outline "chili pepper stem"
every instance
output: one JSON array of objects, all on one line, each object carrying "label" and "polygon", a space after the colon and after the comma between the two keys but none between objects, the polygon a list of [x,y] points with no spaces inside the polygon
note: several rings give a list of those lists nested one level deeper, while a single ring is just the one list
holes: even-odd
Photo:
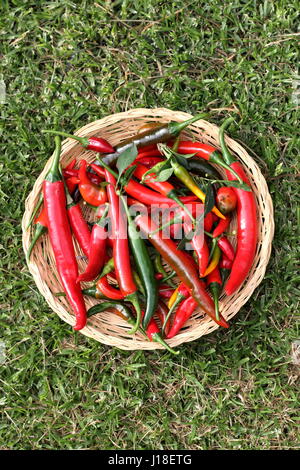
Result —
[{"label": "chili pepper stem", "polygon": [[76,140],[82,144],[85,147],[89,144],[88,139],[88,138],[74,135],[60,131],[50,130],[42,130],[42,132],[51,134],[58,135],[63,137],[70,138]]},{"label": "chili pepper stem", "polygon": [[97,160],[95,163],[95,164],[104,168],[112,175],[117,179],[118,179],[119,175],[113,170],[102,160]]},{"label": "chili pepper stem", "polygon": [[134,307],[136,311],[136,322],[134,326],[129,332],[129,334],[135,334],[139,327],[141,320],[142,314],[138,298],[137,292],[134,292],[134,293],[127,295],[126,298],[127,301],[131,302]]},{"label": "chili pepper stem", "polygon": [[29,263],[30,257],[33,249],[38,239],[47,231],[47,227],[46,227],[42,225],[38,225],[36,228],[36,230],[33,238],[27,252],[26,257],[27,263]]},{"label": "chili pepper stem", "polygon": [[163,347],[171,353],[175,355],[178,355],[179,353],[179,351],[176,351],[169,346],[158,333],[154,333],[152,337],[153,341],[160,343]]},{"label": "chili pepper stem", "polygon": [[60,163],[59,165],[60,160],[61,146],[61,141],[60,137],[56,136],[54,140],[55,140],[55,148],[53,156],[53,161],[52,161],[50,169],[45,178],[45,180],[52,183],[57,181],[61,181],[62,177],[60,171]]},{"label": "chili pepper stem", "polygon": [[28,230],[30,226],[31,226],[34,219],[37,213],[43,202],[43,194],[41,191],[38,202],[32,213],[29,221],[25,229],[26,230]]},{"label": "chili pepper stem", "polygon": [[171,315],[180,302],[184,299],[184,296],[182,294],[178,293],[177,292],[177,296],[174,302],[170,308],[167,315],[166,316],[165,320],[162,326],[162,334],[164,334],[165,328]]}]

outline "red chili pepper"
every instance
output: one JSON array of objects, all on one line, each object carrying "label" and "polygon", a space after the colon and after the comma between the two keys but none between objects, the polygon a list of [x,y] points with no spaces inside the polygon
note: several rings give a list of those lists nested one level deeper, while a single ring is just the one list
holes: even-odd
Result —
[{"label": "red chili pepper", "polygon": [[[88,264],[84,272],[77,278],[77,282],[88,282],[94,280],[100,272],[104,263],[105,259],[106,245],[107,233],[103,225],[103,219],[100,219],[99,222],[93,225],[89,250],[89,259]],[[105,214],[102,215],[105,217]]]},{"label": "red chili pepper", "polygon": [[73,194],[75,190],[78,185],[79,181],[79,179],[75,177],[70,177],[65,179],[65,182],[67,186],[68,190],[71,195]]},{"label": "red chili pepper", "polygon": [[[216,321],[213,302],[210,296],[205,290],[203,284],[200,280],[195,265],[185,253],[177,248],[176,244],[172,240],[164,238],[162,232],[153,233],[157,227],[149,217],[140,215],[136,218],[136,222],[141,231],[148,236],[149,240],[170,266],[177,274],[179,278],[186,286],[200,307],[215,321]],[[219,322],[217,321],[218,324],[222,326],[227,325],[226,321],[221,317]]]},{"label": "red chili pepper", "polygon": [[222,289],[230,273],[232,266],[232,261],[229,260],[223,253],[222,256],[220,263],[220,272],[222,280]]},{"label": "red chili pepper", "polygon": [[65,170],[70,170],[74,169],[74,168],[76,164],[76,158],[75,158],[64,168],[63,172]]},{"label": "red chili pepper", "polygon": [[217,206],[223,214],[227,215],[228,214],[235,210],[237,203],[237,199],[236,195],[234,191],[231,187],[225,187],[227,186],[223,187],[222,187],[217,190],[216,199]]},{"label": "red chili pepper", "polygon": [[[198,306],[198,304],[191,295],[189,297],[183,300],[180,305],[176,312],[171,328],[169,332],[166,336],[169,339],[173,338],[181,329],[186,322],[191,316],[194,311]],[[229,326],[224,324],[223,326],[226,328]]]},{"label": "red chili pepper", "polygon": [[71,228],[78,243],[84,254],[89,258],[89,250],[91,238],[91,233],[89,229],[88,225],[83,216],[82,211],[80,205],[73,202],[74,201],[69,201],[67,205],[67,213]]},{"label": "red chili pepper", "polygon": [[82,137],[75,135],[73,135],[63,132],[51,130],[44,130],[44,132],[62,136],[76,140],[81,143],[82,146],[87,149],[95,151],[99,153],[110,153],[114,152],[114,149],[105,139],[96,137]]},{"label": "red chili pepper", "polygon": [[[197,255],[199,270],[200,277],[203,277],[208,265],[209,259],[209,254],[210,256],[208,245],[206,241],[204,233],[199,232],[201,233],[195,233],[191,241],[193,247]],[[186,233],[189,233],[191,229],[192,228],[190,223],[186,223],[185,222],[184,227]],[[211,220],[212,222],[212,217]]]},{"label": "red chili pepper", "polygon": [[[255,197],[252,191],[247,191],[237,188],[233,188],[237,198],[237,220],[238,224],[237,235],[237,247],[235,257],[230,275],[225,287],[225,291],[227,295],[231,295],[239,288],[246,278],[253,263],[255,255],[257,243],[258,225],[257,221]],[[225,161],[229,164],[231,168],[239,175],[243,182],[247,184],[251,187],[249,180],[246,175],[241,164],[229,151],[225,143],[224,136],[224,132],[233,119],[229,117],[221,126],[219,134],[220,143]],[[231,181],[237,179],[230,171],[226,171],[227,178]]]},{"label": "red chili pepper", "polygon": [[49,237],[53,250],[58,273],[68,300],[73,309],[76,319],[75,330],[81,330],[86,324],[87,316],[85,304],[83,296],[80,287],[76,282],[78,274],[78,270],[69,222],[66,207],[66,198],[64,184],[61,178],[59,167],[59,162],[61,147],[60,139],[57,137],[55,141],[56,146],[52,166],[43,183],[44,204],[46,209],[47,220],[49,221],[48,226]]},{"label": "red chili pepper", "polygon": [[139,163],[145,166],[149,169],[150,169],[155,165],[160,162],[164,161],[164,159],[160,157],[142,156],[141,158],[139,155],[134,163]]},{"label": "red chili pepper", "polygon": [[107,279],[107,276],[103,276],[97,281],[96,286],[97,288],[102,294],[111,299],[117,300],[121,300],[125,298],[125,296],[120,290],[115,288],[111,285],[109,283]]},{"label": "red chili pepper", "polygon": [[79,184],[79,190],[84,200],[88,203],[94,206],[98,206],[105,203],[107,201],[107,197],[105,188],[100,188],[90,181],[87,175],[86,171],[87,167],[87,163],[85,160],[81,160],[80,165],[78,176],[80,181]]},{"label": "red chili pepper", "polygon": [[230,224],[231,220],[229,215],[227,215],[226,219],[218,219],[218,224],[214,230],[212,234],[213,236],[213,238],[215,238],[219,236],[226,231]]},{"label": "red chili pepper", "polygon": [[141,312],[137,296],[137,287],[134,281],[130,261],[129,247],[127,233],[126,219],[121,211],[122,207],[119,197],[116,193],[115,189],[116,181],[115,177],[107,170],[105,170],[105,176],[108,183],[107,190],[108,197],[110,204],[109,215],[110,213],[112,233],[114,237],[113,250],[113,254],[115,269],[119,286],[122,293],[128,301],[132,302],[137,312],[137,319],[135,327],[133,328],[132,333],[136,332],[140,324],[141,316]]},{"label": "red chili pepper", "polygon": [[[91,171],[87,171],[86,174],[88,178],[90,181],[98,186],[103,182],[104,178],[104,172],[103,170],[103,175],[101,175],[100,171],[99,174],[92,173]],[[65,178],[74,177],[78,178],[78,176],[79,170],[71,169],[73,170],[63,170],[63,175]]]},{"label": "red chili pepper", "polygon": [[158,289],[159,293],[159,295],[161,298],[168,299],[173,295],[174,291],[174,289],[170,288],[171,287],[167,284],[161,284]]},{"label": "red chili pepper", "polygon": [[[164,348],[168,350],[170,352],[177,355],[179,354],[179,351],[175,351],[171,348],[169,346],[163,339],[160,334],[160,330],[153,316],[150,320],[146,330],[147,337],[148,337],[150,341],[158,342],[158,343],[162,344]],[[144,312],[142,312],[143,316]]]},{"label": "red chili pepper", "polygon": [[226,236],[221,236],[223,237],[219,238],[217,243],[222,252],[226,255],[229,260],[232,261],[234,260],[235,254],[234,249],[232,245]]}]

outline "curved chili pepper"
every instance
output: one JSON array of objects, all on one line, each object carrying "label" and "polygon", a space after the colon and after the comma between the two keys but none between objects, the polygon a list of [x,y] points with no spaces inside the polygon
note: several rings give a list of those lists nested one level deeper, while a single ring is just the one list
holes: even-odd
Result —
[{"label": "curved chili pepper", "polygon": [[76,162],[76,158],[74,158],[63,170],[63,171],[66,170],[73,170],[75,168]]},{"label": "curved chili pepper", "polygon": [[[188,170],[178,163],[177,161],[171,160],[171,164],[174,171],[175,176],[193,193],[203,202],[204,202],[206,197],[205,194],[199,187]],[[223,219],[227,218],[214,206],[212,210],[219,218]]]},{"label": "curved chili pepper", "polygon": [[[180,199],[177,195],[175,189],[173,185],[166,181],[162,182],[155,181],[156,174],[150,174],[145,178],[145,183],[151,188],[163,195],[173,200],[188,214],[191,219],[195,222],[192,215],[188,209]],[[136,167],[134,174],[138,179],[143,179],[143,176],[148,172],[148,168],[140,164],[139,163]]]},{"label": "curved chili pepper", "polygon": [[26,231],[31,226],[33,221],[36,216],[37,213],[41,207],[43,203],[43,192],[41,192],[39,196],[38,202],[33,210],[28,223],[26,227]]},{"label": "curved chili pepper", "polygon": [[[237,247],[235,257],[230,275],[225,286],[225,291],[227,295],[233,294],[242,284],[246,278],[254,261],[257,243],[258,226],[256,212],[256,204],[253,192],[247,191],[237,188],[233,188],[237,198]],[[220,143],[224,158],[232,170],[236,172],[243,181],[251,187],[249,180],[246,175],[240,162],[237,161],[229,151],[225,143],[224,134],[225,131],[233,119],[229,118],[221,125],[219,135]],[[226,171],[227,178],[231,181],[236,179],[231,171]]]},{"label": "curved chili pepper", "polygon": [[160,321],[161,325],[161,326],[165,324],[165,328],[164,329],[165,335],[167,335],[170,329],[170,319],[166,321],[166,318],[168,313],[168,309],[164,303],[165,302],[159,301],[157,307],[156,313]]},{"label": "curved chili pepper", "polygon": [[214,229],[212,234],[213,238],[215,238],[219,236],[226,231],[230,224],[231,220],[230,216],[228,214],[226,218],[227,219],[218,219],[218,224],[215,229]]},{"label": "curved chili pepper", "polygon": [[107,201],[107,197],[106,193],[105,188],[100,188],[90,181],[87,175],[86,171],[87,167],[87,163],[85,160],[81,160],[80,164],[80,168],[78,173],[79,183],[78,187],[81,194],[84,200],[88,203],[96,207],[103,204]]},{"label": "curved chili pepper", "polygon": [[75,330],[81,330],[86,324],[86,310],[84,300],[79,285],[75,283],[78,275],[78,270],[75,253],[72,240],[71,229],[69,224],[66,206],[66,198],[64,185],[59,168],[59,163],[61,147],[60,139],[56,136],[55,141],[55,151],[53,161],[50,169],[43,183],[44,204],[46,209],[47,220],[49,221],[48,226],[49,237],[53,250],[58,273],[68,300],[74,311],[76,319]]},{"label": "curved chili pepper", "polygon": [[219,298],[221,290],[222,282],[220,272],[218,267],[216,267],[207,277],[207,285],[209,288],[212,295],[214,301],[215,307],[216,318],[220,319],[219,318]]},{"label": "curved chili pepper", "polygon": [[85,148],[89,150],[95,151],[99,153],[108,153],[114,152],[114,149],[105,139],[96,137],[82,137],[75,135],[73,135],[63,132],[51,130],[44,130],[43,132],[57,135],[69,138],[76,140]]},{"label": "curved chili pepper", "polygon": [[168,299],[173,295],[174,289],[175,288],[170,288],[170,286],[166,284],[161,284],[158,289],[159,293],[159,295],[161,298]]},{"label": "curved chili pepper", "polygon": [[149,129],[144,132],[134,136],[122,142],[122,143],[115,147],[115,153],[108,155],[103,158],[104,163],[110,164],[117,160],[120,154],[130,146],[134,143],[138,148],[158,143],[159,142],[165,142],[178,135],[189,125],[207,116],[207,114],[199,114],[185,121],[181,122],[171,122],[167,124],[160,125],[160,126],[153,129]]},{"label": "curved chili pepper", "polygon": [[129,307],[123,303],[119,301],[113,301],[111,300],[107,302],[102,302],[91,307],[87,312],[88,319],[89,318],[96,314],[104,311],[111,310],[121,318],[130,324],[135,325],[136,320],[134,316],[133,316]]},{"label": "curved chili pepper", "polygon": [[[140,215],[135,219],[142,232],[147,235],[151,243],[168,263],[173,270],[175,270],[179,278],[186,286],[203,311],[207,313],[215,322],[216,320],[213,303],[211,298],[204,288],[203,284],[198,277],[197,271],[195,265],[185,253],[177,248],[176,244],[172,240],[163,238],[162,232],[157,232],[149,237],[152,227],[157,228],[148,216],[144,216]],[[221,317],[219,322],[217,321],[218,324],[222,326],[227,325],[224,319]]]},{"label": "curved chili pepper", "polygon": [[157,308],[158,300],[158,294],[157,283],[155,277],[154,269],[146,246],[144,241],[138,233],[135,225],[132,219],[125,201],[121,195],[121,197],[127,217],[128,225],[128,236],[135,263],[137,269],[146,293],[146,307],[142,322],[143,328],[147,328],[149,322]]},{"label": "curved chili pepper", "polygon": [[92,297],[96,299],[109,299],[99,290],[98,290],[96,285],[93,286],[88,288],[82,289],[82,294],[88,296]]},{"label": "curved chili pepper", "polygon": [[138,156],[134,163],[139,163],[147,167],[147,169],[150,169],[158,163],[160,163],[165,160],[164,159],[160,157],[142,156],[143,157]]},{"label": "curved chili pepper", "polygon": [[[176,202],[167,197],[164,196],[154,191],[131,179],[124,188],[127,194],[129,194],[133,198],[142,203],[148,205],[166,205],[171,206],[176,205]],[[191,202],[196,200],[198,198],[195,196],[184,196],[179,198],[182,203],[187,204]],[[96,165],[92,164],[92,168],[97,172]]]},{"label": "curved chili pepper", "polygon": [[70,178],[66,178],[65,181],[67,187],[70,194],[72,195],[77,187],[78,187],[79,179],[75,177],[68,177]]},{"label": "curved chili pepper", "polygon": [[[98,186],[103,182],[104,178],[104,169],[103,171],[103,175],[100,174],[100,172],[97,174],[94,173],[88,170],[87,169],[86,174],[87,176],[90,181]],[[78,178],[78,176],[79,170],[71,169],[73,170],[63,170],[63,175],[66,179],[67,178],[73,177]]]},{"label": "curved chili pepper", "polygon": [[97,281],[96,286],[99,291],[105,296],[110,299],[116,300],[120,300],[125,299],[125,295],[118,289],[115,288],[111,285],[110,285],[107,279],[107,276],[103,276]]},{"label": "curved chili pepper", "polygon": [[28,249],[26,256],[27,261],[28,263],[33,249],[37,241],[43,234],[47,232],[48,221],[45,207],[43,207],[38,217],[34,220],[35,226],[35,231],[33,235],[32,240]]},{"label": "curved chili pepper", "polygon": [[166,349],[173,354],[178,355],[180,351],[174,351],[163,339],[160,333],[160,330],[154,318],[151,318],[147,328],[146,331],[147,337],[148,337],[150,341],[158,342],[159,343]]},{"label": "curved chili pepper", "polygon": [[[154,266],[158,274],[161,274],[161,279],[164,279],[164,282],[170,286],[174,288],[176,287],[174,283],[171,280],[169,276],[170,276],[165,269],[162,263],[162,261],[161,257],[159,253],[157,253],[154,259]],[[171,273],[172,277],[176,274],[175,271],[172,271]]]},{"label": "curved chili pepper", "polygon": [[171,314],[182,301],[182,300],[186,298],[190,295],[189,291],[186,286],[182,283],[177,287],[169,300],[168,304],[169,310],[166,317],[162,327],[162,333],[168,334],[165,332],[165,328],[167,324],[171,317]]},{"label": "curved chili pepper", "polygon": [[127,300],[133,303],[137,313],[136,324],[131,333],[135,333],[139,326],[141,318],[141,311],[137,296],[137,288],[133,278],[130,262],[130,258],[126,227],[126,222],[120,210],[121,208],[119,198],[115,191],[116,179],[106,168],[105,170],[105,178],[108,183],[107,190],[108,197],[110,204],[110,214],[112,230],[112,233],[114,237],[113,250],[113,254],[116,274],[120,290]]},{"label": "curved chili pepper", "polygon": [[79,204],[74,202],[67,193],[66,195],[67,203],[67,213],[69,222],[73,233],[80,247],[87,258],[89,257],[89,250],[91,237],[91,233],[89,229],[88,225],[83,216],[81,208]]},{"label": "curved chili pepper", "polygon": [[[198,232],[196,231],[191,240],[191,242],[197,256],[199,271],[200,277],[203,277],[208,265],[209,259],[209,249],[205,238],[204,233]],[[192,228],[190,222],[184,222],[184,229],[185,233],[189,233]],[[204,224],[204,230],[205,228],[205,222]],[[210,220],[212,223],[212,218]]]},{"label": "curved chili pepper", "polygon": [[211,260],[203,276],[204,277],[208,276],[217,266],[219,262],[221,255],[221,251],[218,245],[216,244],[215,243],[212,249],[212,253]]},{"label": "curved chili pepper", "polygon": [[230,261],[233,261],[235,256],[234,248],[226,236],[223,236],[218,239],[217,243],[222,252],[223,252]]},{"label": "curved chili pepper", "polygon": [[105,213],[102,218],[95,224],[93,226],[90,239],[89,254],[89,258],[88,263],[84,272],[77,278],[77,282],[87,282],[91,281],[95,279],[99,273],[104,263],[106,246],[107,233],[103,225],[104,223],[103,218],[105,217]]},{"label": "curved chili pepper", "polygon": [[[177,310],[170,330],[166,337],[169,339],[173,338],[181,329],[186,322],[191,316],[194,311],[198,306],[198,304],[192,296],[190,296],[183,300]],[[224,321],[222,325],[226,328],[228,328],[228,324]]]}]

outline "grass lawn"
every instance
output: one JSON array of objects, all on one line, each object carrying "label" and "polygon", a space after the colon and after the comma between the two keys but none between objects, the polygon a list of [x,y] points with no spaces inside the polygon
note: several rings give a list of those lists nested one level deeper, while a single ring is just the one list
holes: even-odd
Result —
[{"label": "grass lawn", "polygon": [[[299,449],[299,436],[297,432],[299,364],[290,352],[298,339],[299,279],[295,264],[299,255],[299,166],[299,116],[300,90],[297,3],[288,0],[264,1],[197,2],[142,0],[72,1],[2,0],[1,5],[1,76],[6,85],[6,102],[1,104],[1,243],[1,302],[0,449]],[[113,113],[137,107],[164,107],[194,114],[204,109],[215,110],[211,120],[218,124],[234,109],[241,112],[240,124],[230,134],[249,148],[264,174],[274,201],[276,229],[272,255],[265,278],[250,300],[233,320],[229,331],[219,331],[180,348],[180,357],[174,357],[166,352],[126,352],[108,347],[74,332],[51,311],[39,293],[27,269],[21,245],[21,222],[25,199],[53,149],[52,137],[42,135],[39,130],[59,126],[69,133],[89,122]]]}]

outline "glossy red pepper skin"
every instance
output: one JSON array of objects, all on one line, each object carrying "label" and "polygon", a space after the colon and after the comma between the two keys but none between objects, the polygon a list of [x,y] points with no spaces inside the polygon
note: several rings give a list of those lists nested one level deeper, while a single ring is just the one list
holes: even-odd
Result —
[{"label": "glossy red pepper skin", "polygon": [[215,229],[214,229],[212,234],[213,236],[213,238],[215,238],[219,236],[226,231],[230,224],[231,220],[229,215],[227,215],[226,219],[218,219],[218,224]]},{"label": "glossy red pepper skin", "polygon": [[65,168],[63,171],[66,170],[71,170],[75,168],[76,162],[76,158],[74,158]]},{"label": "glossy red pepper skin", "polygon": [[[172,240],[164,238],[162,232],[157,232],[154,234],[152,233],[149,240],[169,265],[177,274],[181,282],[183,282],[189,290],[191,294],[203,311],[209,315],[215,322],[216,320],[214,309],[214,305],[211,298],[205,289],[203,282],[200,281],[195,265],[191,260],[184,252],[178,249],[176,245]],[[154,231],[157,227],[149,217],[140,215],[136,219],[136,223],[143,233],[149,237],[150,233]],[[221,317],[218,323],[222,326],[227,325],[224,319]]]},{"label": "glossy red pepper skin", "polygon": [[[235,257],[230,275],[225,286],[225,291],[227,295],[232,295],[242,284],[246,278],[252,266],[256,251],[258,229],[255,198],[253,192],[246,191],[238,188],[233,188],[234,191],[237,197],[237,219],[238,223],[237,232],[237,245]],[[237,172],[244,182],[250,186],[249,181],[240,163],[238,162],[233,162],[230,166]],[[228,171],[226,173],[228,180],[236,180],[235,176]]]},{"label": "glossy red pepper skin", "polygon": [[71,195],[73,194],[77,186],[79,181],[77,177],[70,177],[65,179],[65,182],[67,186],[68,190]]},{"label": "glossy red pepper skin", "polygon": [[[169,333],[165,336],[169,339],[173,338],[181,329],[189,318],[190,318],[193,313],[198,306],[198,304],[191,295],[181,302],[175,314],[173,322]],[[221,325],[227,327],[229,326]]]},{"label": "glossy red pepper skin", "polygon": [[222,236],[218,241],[217,243],[219,247],[221,250],[231,262],[234,260],[235,254],[234,249],[232,245],[226,236]]},{"label": "glossy red pepper skin", "polygon": [[104,227],[98,224],[94,224],[91,234],[89,250],[89,260],[86,268],[84,272],[77,278],[77,282],[88,282],[94,280],[100,272],[103,266],[105,258],[106,246],[107,233]]},{"label": "glossy red pepper skin", "polygon": [[231,187],[226,187],[226,186],[218,189],[216,196],[216,200],[217,206],[222,213],[226,215],[230,213],[235,210],[237,203],[237,199],[236,195],[234,191]]},{"label": "glossy red pepper skin", "polygon": [[[191,241],[193,247],[196,253],[197,257],[200,277],[203,277],[208,265],[210,252],[208,246],[204,233],[196,233],[193,237]],[[192,228],[190,223],[185,223],[184,229],[187,234]],[[205,227],[205,222],[204,225],[204,230],[206,230]],[[212,221],[212,218],[209,220]]]},{"label": "glossy red pepper skin", "polygon": [[72,231],[80,247],[87,258],[89,257],[89,250],[91,238],[91,233],[89,229],[88,225],[83,216],[81,208],[79,204],[69,204],[67,207],[67,211],[68,217]]},{"label": "glossy red pepper skin", "polygon": [[[100,172],[96,174],[91,172],[92,171],[87,171],[86,174],[88,178],[90,181],[91,182],[97,185],[100,185],[104,180],[104,170],[102,176]],[[78,178],[78,176],[79,170],[73,169],[69,170],[63,170],[63,175],[66,179],[67,178],[73,177]]]},{"label": "glossy red pepper skin", "polygon": [[56,262],[58,273],[68,300],[75,314],[76,319],[75,330],[81,330],[86,324],[86,310],[84,300],[79,285],[75,284],[78,274],[78,269],[72,239],[71,231],[68,219],[66,207],[66,200],[64,186],[62,181],[49,182],[51,181],[43,181],[44,204],[46,209],[47,218],[50,222],[48,225],[49,238],[52,246]]},{"label": "glossy red pepper skin", "polygon": [[174,289],[170,288],[171,287],[167,284],[161,284],[158,289],[160,297],[168,300],[173,295],[174,291]]},{"label": "glossy red pepper skin", "polygon": [[[165,196],[166,196],[170,193],[175,190],[174,186],[167,182],[168,181],[163,182],[159,182],[155,181],[155,179],[157,175],[154,173],[147,175],[144,181],[147,186]],[[134,174],[134,176],[141,180],[146,172],[149,171],[147,167],[141,164],[137,164]]]},{"label": "glossy red pepper skin", "polygon": [[112,153],[114,150],[112,146],[104,139],[96,137],[88,137],[88,145],[85,147],[89,150],[91,150],[100,153]]},{"label": "glossy red pepper skin", "polygon": [[107,201],[107,196],[105,188],[100,188],[89,180],[86,171],[87,167],[87,163],[85,160],[81,160],[80,164],[80,168],[78,173],[79,183],[78,187],[81,194],[84,200],[88,203],[96,207],[103,204]]},{"label": "glossy red pepper skin", "polygon": [[125,296],[120,290],[115,288],[111,285],[109,283],[107,279],[107,276],[104,276],[98,280],[96,284],[97,289],[105,296],[110,299],[117,300],[121,300],[125,298]]},{"label": "glossy red pepper skin", "polygon": [[133,278],[130,261],[130,257],[126,226],[126,215],[121,211],[122,205],[115,190],[116,180],[114,176],[106,170],[105,171],[106,182],[108,182],[107,189],[108,198],[110,203],[109,213],[111,221],[112,234],[114,238],[113,247],[113,254],[115,269],[119,286],[122,293],[126,296],[136,292],[137,288]]},{"label": "glossy red pepper skin", "polygon": [[143,157],[138,156],[134,163],[139,163],[145,166],[149,169],[150,169],[155,165],[160,162],[164,161],[164,159],[160,157],[156,157],[146,156],[147,157],[141,156]]}]

